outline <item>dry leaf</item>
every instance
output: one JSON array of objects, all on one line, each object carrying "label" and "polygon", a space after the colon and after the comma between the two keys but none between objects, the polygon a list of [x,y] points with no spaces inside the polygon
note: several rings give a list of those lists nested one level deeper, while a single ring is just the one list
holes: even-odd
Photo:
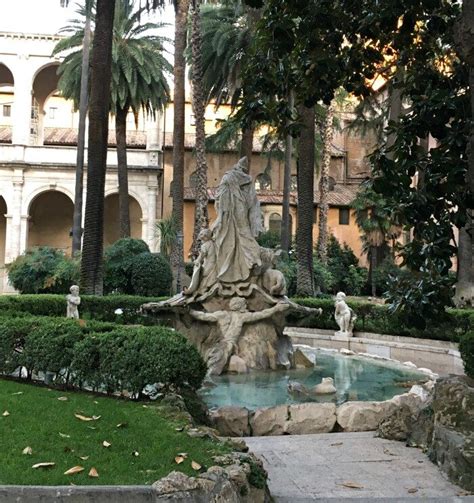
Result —
[{"label": "dry leaf", "polygon": [[355,489],[362,489],[365,487],[355,482],[349,481],[343,483],[339,485],[341,485],[348,488]]},{"label": "dry leaf", "polygon": [[408,493],[412,494],[418,492],[418,489],[416,488],[410,488],[409,490],[408,488]]},{"label": "dry leaf", "polygon": [[184,430],[184,427],[179,427],[175,428],[176,431],[181,432]]},{"label": "dry leaf", "polygon": [[176,456],[175,459],[176,464],[182,464],[180,463],[184,462],[185,458],[181,456]]},{"label": "dry leaf", "polygon": [[201,465],[193,460],[191,463],[191,467],[195,470],[197,471],[201,469],[202,467]]},{"label": "dry leaf", "polygon": [[118,428],[124,428],[128,426],[128,423],[126,422],[122,423],[120,423],[115,426]]},{"label": "dry leaf", "polygon": [[136,457],[139,456],[139,452],[138,451],[134,451],[133,450],[132,455]]},{"label": "dry leaf", "polygon": [[97,416],[93,415],[92,417],[94,421],[99,420],[101,417],[101,415]]},{"label": "dry leaf", "polygon": [[53,462],[40,462],[42,463],[37,463],[32,466],[32,468],[36,469],[39,468],[46,468],[54,466],[56,464]]},{"label": "dry leaf", "polygon": [[396,456],[397,455],[391,452],[391,451],[386,448],[384,448],[383,451],[385,454],[392,456]]},{"label": "dry leaf", "polygon": [[59,432],[59,435],[63,438],[70,438],[70,435],[69,435]]},{"label": "dry leaf", "polygon": [[93,417],[90,417],[86,416],[76,413],[75,412],[74,416],[82,421],[92,421],[94,420]]},{"label": "dry leaf", "polygon": [[13,396],[17,395],[21,395],[24,393],[21,391],[13,393],[12,394]]},{"label": "dry leaf", "polygon": [[89,472],[88,475],[89,477],[93,477],[95,478],[99,477],[99,475],[96,469],[97,468],[92,467]]},{"label": "dry leaf", "polygon": [[473,493],[469,491],[463,490],[462,490],[458,492],[457,495],[458,496],[462,497],[467,496],[473,495]]},{"label": "dry leaf", "polygon": [[186,458],[188,457],[188,453],[184,452],[177,453],[178,456],[183,456],[181,457]]},{"label": "dry leaf", "polygon": [[343,445],[343,442],[338,442],[330,444],[330,446],[338,446]]},{"label": "dry leaf", "polygon": [[33,452],[31,447],[29,446],[28,446],[23,449],[22,454],[27,455],[32,455],[32,451]]},{"label": "dry leaf", "polygon": [[97,428],[92,426],[88,426],[86,427],[92,430],[96,430]]},{"label": "dry leaf", "polygon": [[4,417],[6,417],[10,415],[10,413],[6,410],[5,410],[2,415]]},{"label": "dry leaf", "polygon": [[103,447],[107,448],[111,446],[111,443],[108,442],[104,440],[102,443]]},{"label": "dry leaf", "polygon": [[94,404],[98,404],[99,402],[94,400]]},{"label": "dry leaf", "polygon": [[84,467],[78,465],[68,469],[65,473],[64,471],[64,475],[70,475],[82,472],[83,470],[84,472]]},{"label": "dry leaf", "polygon": [[67,401],[68,399],[68,397],[64,396],[60,396],[62,397],[58,397],[57,400],[62,401]]},{"label": "dry leaf", "polygon": [[78,457],[82,460],[86,460],[89,459],[89,456],[80,456]]}]

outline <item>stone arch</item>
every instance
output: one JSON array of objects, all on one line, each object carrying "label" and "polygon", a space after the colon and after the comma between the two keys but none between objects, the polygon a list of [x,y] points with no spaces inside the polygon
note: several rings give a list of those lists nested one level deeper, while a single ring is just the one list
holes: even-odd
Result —
[{"label": "stone arch", "polygon": [[71,254],[71,231],[74,207],[72,199],[63,191],[55,189],[48,189],[40,192],[30,199],[28,210],[29,219],[28,226],[27,249],[39,246],[49,246],[61,250],[67,254]]},{"label": "stone arch", "polygon": [[72,191],[65,187],[61,185],[52,184],[50,185],[45,185],[38,187],[30,192],[23,200],[23,205],[22,214],[30,215],[30,211],[32,204],[36,198],[40,195],[45,192],[54,191],[59,192],[63,194],[69,198],[73,203],[74,199],[74,195]]},{"label": "stone arch", "polygon": [[[105,247],[109,246],[119,239],[120,239],[119,208],[118,192],[114,191],[110,191],[105,197],[104,206],[104,245]],[[129,204],[131,232],[131,238],[143,239],[144,237],[142,233],[143,207],[140,203],[138,198],[129,193]]]},{"label": "stone arch", "polygon": [[[0,105],[0,125],[4,126],[11,127],[13,119],[14,91],[14,78],[13,73],[8,66],[0,61],[0,88],[3,95]],[[12,97],[8,97],[10,93]]]},{"label": "stone arch", "polygon": [[269,219],[269,231],[278,233],[279,235],[281,232],[282,216],[278,213],[274,212],[270,214]]}]

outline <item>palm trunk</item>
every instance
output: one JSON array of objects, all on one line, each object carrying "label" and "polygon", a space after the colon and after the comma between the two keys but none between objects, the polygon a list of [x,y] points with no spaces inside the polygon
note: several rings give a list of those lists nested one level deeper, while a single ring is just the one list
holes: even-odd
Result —
[{"label": "palm trunk", "polygon": [[250,168],[252,156],[253,148],[254,128],[252,127],[242,128],[242,135],[240,149],[240,157],[246,156],[248,160],[249,171],[250,173]]},{"label": "palm trunk", "polygon": [[128,107],[116,109],[116,144],[117,150],[118,172],[119,200],[119,211],[120,237],[125,238],[130,237],[130,223],[129,206],[128,183],[127,153],[126,138],[126,122],[128,111]]},{"label": "palm trunk", "polygon": [[205,146],[205,101],[204,92],[202,84],[203,80],[202,63],[202,40],[200,6],[201,0],[193,0],[192,5],[192,38],[191,42],[192,54],[192,72],[193,108],[195,119],[196,136],[195,140],[197,185],[195,192],[195,215],[192,252],[193,259],[198,256],[201,244],[199,238],[199,234],[201,230],[208,227],[208,213],[207,170]]},{"label": "palm trunk", "polygon": [[312,296],[314,292],[313,265],[313,239],[314,203],[314,159],[315,137],[315,115],[314,108],[307,108],[301,105],[300,110],[300,117],[303,127],[299,141],[299,159],[297,176],[298,178],[298,205],[297,209],[298,223],[296,238],[297,252],[297,295],[304,296]]},{"label": "palm trunk", "polygon": [[171,263],[177,283],[176,288],[181,289],[180,280],[184,254],[182,237],[183,233],[183,208],[184,186],[184,141],[185,119],[185,60],[187,17],[189,5],[189,0],[178,0],[175,5],[175,40],[174,63],[174,116],[173,139],[173,180],[171,193],[172,197],[172,217],[175,223],[178,236],[173,245],[171,256]]},{"label": "palm trunk", "polygon": [[329,207],[328,203],[329,187],[329,176],[331,156],[331,147],[334,131],[333,127],[334,113],[334,108],[332,104],[328,107],[323,132],[323,149],[321,165],[321,170],[319,186],[320,193],[319,212],[318,256],[323,264],[327,264],[328,229],[328,213]]},{"label": "palm trunk", "polygon": [[370,254],[371,252],[370,263],[370,272],[369,270],[371,289],[371,294],[374,298],[377,294],[377,292],[375,278],[375,270],[377,266],[378,261],[377,259],[378,251],[378,247],[373,245],[372,244]]},{"label": "palm trunk", "polygon": [[91,27],[90,13],[91,3],[90,1],[86,3],[86,19],[84,31],[81,73],[81,79],[79,111],[79,121],[77,147],[76,174],[75,175],[75,194],[72,233],[72,255],[74,256],[81,251],[82,231],[83,182],[85,141],[85,136],[86,122],[88,103],[88,85]]},{"label": "palm trunk", "polygon": [[[290,202],[291,180],[291,168],[293,144],[293,139],[291,135],[287,133],[285,141],[285,153],[284,176],[283,193],[281,235],[281,248],[287,255],[291,244],[290,211]],[[294,103],[294,93],[290,91],[289,98],[289,105],[290,109],[293,109]]]},{"label": "palm trunk", "polygon": [[103,295],[103,237],[104,215],[104,195],[107,153],[109,101],[110,93],[112,40],[115,3],[108,0],[97,0],[96,13],[96,22],[92,52],[91,65],[91,88],[89,112],[88,157],[87,197],[86,202],[83,249],[81,265],[81,287],[84,294]]}]

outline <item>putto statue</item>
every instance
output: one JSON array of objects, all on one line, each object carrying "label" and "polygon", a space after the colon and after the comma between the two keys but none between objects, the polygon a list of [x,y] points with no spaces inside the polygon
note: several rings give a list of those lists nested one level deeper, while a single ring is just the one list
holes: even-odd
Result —
[{"label": "putto statue", "polygon": [[67,305],[67,312],[66,314],[67,318],[79,319],[78,305],[80,305],[81,300],[79,296],[79,286],[73,284],[70,288],[70,294],[66,295]]},{"label": "putto statue", "polygon": [[285,325],[285,318],[289,311],[320,312],[296,305],[285,296],[286,288],[284,276],[275,266],[278,251],[260,247],[256,240],[263,228],[260,207],[252,179],[248,172],[248,162],[246,156],[225,173],[217,190],[215,203],[216,219],[210,228],[202,230],[199,236],[201,241],[200,253],[194,263],[193,273],[190,286],[167,301],[142,305],[143,312],[154,312],[170,321],[196,345],[207,364],[209,374],[217,375],[226,371],[231,355],[239,356],[249,369],[289,368],[293,365],[291,340],[283,332]]},{"label": "putto statue", "polygon": [[334,335],[348,337],[353,337],[353,330],[356,318],[354,311],[348,306],[345,300],[346,296],[344,292],[338,292],[336,296],[335,305],[335,312],[334,316],[336,321],[340,328],[340,330]]}]

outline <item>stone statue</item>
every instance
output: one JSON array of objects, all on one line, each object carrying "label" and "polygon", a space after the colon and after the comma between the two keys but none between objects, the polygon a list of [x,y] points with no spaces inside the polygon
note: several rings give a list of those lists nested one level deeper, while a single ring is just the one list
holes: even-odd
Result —
[{"label": "stone statue", "polygon": [[211,228],[213,233],[217,251],[217,278],[221,281],[230,283],[248,280],[253,268],[261,265],[260,248],[255,239],[263,229],[260,206],[251,177],[248,173],[248,158],[244,157],[230,170],[225,173],[217,190],[215,205],[217,217]]},{"label": "stone statue", "polygon": [[184,295],[189,295],[198,293],[204,293],[207,289],[212,287],[217,282],[216,269],[216,250],[215,243],[212,237],[212,232],[208,229],[202,229],[199,235],[199,239],[201,243],[200,253],[194,263],[193,275],[189,287],[184,289]]},{"label": "stone statue", "polygon": [[345,301],[346,296],[344,292],[338,292],[336,296],[335,305],[335,312],[334,316],[336,321],[340,328],[340,329],[335,335],[347,337],[353,336],[353,330],[356,318],[354,311],[349,307]]},{"label": "stone statue", "polygon": [[190,315],[195,319],[206,322],[217,323],[220,332],[221,340],[215,347],[210,350],[207,356],[208,373],[219,375],[225,368],[232,353],[237,350],[237,344],[243,328],[244,324],[257,322],[273,316],[278,312],[283,312],[290,308],[290,304],[281,302],[270,308],[255,312],[249,312],[247,309],[247,304],[245,299],[241,297],[233,297],[229,303],[229,310],[221,310],[210,313],[194,310],[189,311]]},{"label": "stone statue", "polygon": [[79,286],[73,284],[70,288],[70,294],[66,295],[67,305],[67,318],[79,319],[78,307],[80,304],[81,300],[79,296]]},{"label": "stone statue", "polygon": [[264,290],[270,293],[270,295],[281,296],[286,295],[286,281],[283,273],[276,268],[276,263],[277,259],[281,254],[281,250],[276,251],[268,248],[261,247],[261,259],[262,263],[261,284]]}]

